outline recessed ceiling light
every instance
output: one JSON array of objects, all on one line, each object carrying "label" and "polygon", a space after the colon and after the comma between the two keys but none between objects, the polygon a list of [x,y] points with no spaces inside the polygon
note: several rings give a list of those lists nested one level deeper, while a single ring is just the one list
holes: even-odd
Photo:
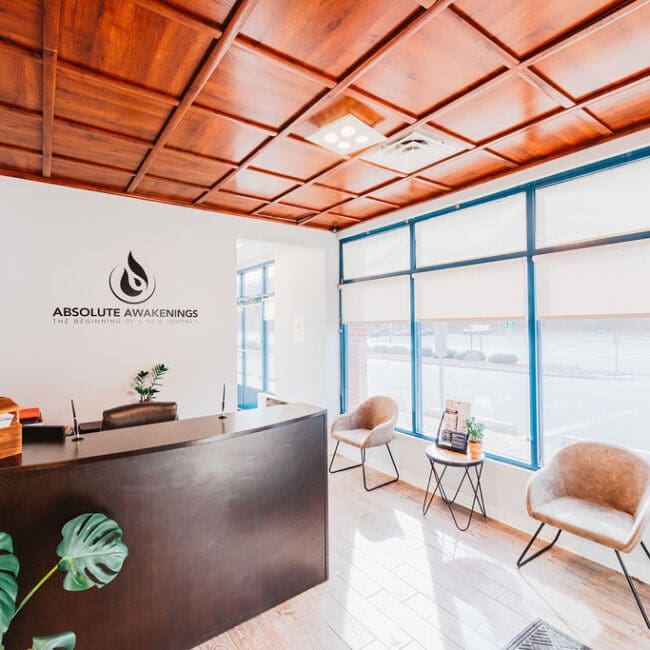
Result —
[{"label": "recessed ceiling light", "polygon": [[453,141],[448,141],[433,135],[423,129],[418,129],[385,144],[364,154],[361,158],[390,169],[406,173],[410,173],[444,159],[464,149]]},{"label": "recessed ceiling light", "polygon": [[352,153],[371,145],[377,144],[386,140],[385,136],[358,118],[349,113],[325,125],[306,139],[336,152]]}]

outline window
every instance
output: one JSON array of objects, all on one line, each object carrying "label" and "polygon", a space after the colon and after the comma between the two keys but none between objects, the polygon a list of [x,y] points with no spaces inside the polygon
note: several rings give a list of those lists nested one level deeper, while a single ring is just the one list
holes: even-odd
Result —
[{"label": "window", "polygon": [[406,224],[342,240],[341,308],[344,352],[342,405],[349,409],[370,394],[390,394],[399,402],[401,430],[433,439],[447,398],[471,402],[472,414],[486,425],[485,449],[491,457],[535,469],[563,445],[579,439],[615,442],[650,453],[650,437],[645,430],[645,402],[650,390],[650,266],[650,152],[650,148],[526,185],[522,188],[418,218]]},{"label": "window", "polygon": [[650,239],[633,242],[541,255],[536,260],[538,314],[542,322],[543,421],[544,453],[546,458],[567,442],[585,438],[593,440],[616,442],[648,451],[650,443],[645,427],[645,402],[650,389],[650,296],[642,280],[650,277]]},{"label": "window", "polygon": [[347,345],[346,353],[348,389],[347,400],[349,408],[354,408],[365,398],[372,395],[386,395],[394,398],[400,406],[400,419],[397,425],[411,431],[412,422],[411,411],[411,352],[409,282],[407,276],[377,280],[372,280],[345,285],[342,290],[342,313],[346,331]]},{"label": "window", "polygon": [[238,272],[238,288],[239,292],[238,303],[239,318],[238,337],[238,407],[244,409],[255,408],[257,404],[257,397],[260,392],[273,392],[275,388],[275,349],[273,263],[267,263],[262,265]]},{"label": "window", "polygon": [[650,451],[650,437],[647,424],[647,404],[650,393],[650,317],[629,317],[624,318],[570,319],[546,320],[541,323],[543,390],[543,443],[544,457],[547,461],[559,448],[571,442],[584,439],[620,444],[642,451]]},{"label": "window", "polygon": [[473,415],[486,426],[485,447],[487,451],[525,462],[530,460],[530,427],[526,281],[526,262],[522,258],[434,271],[415,275],[416,317],[419,323],[420,339],[421,427],[423,433],[434,436],[447,398],[471,402]]},{"label": "window", "polygon": [[645,230],[650,230],[650,182],[650,158],[538,190],[537,195],[537,246],[542,247]]}]

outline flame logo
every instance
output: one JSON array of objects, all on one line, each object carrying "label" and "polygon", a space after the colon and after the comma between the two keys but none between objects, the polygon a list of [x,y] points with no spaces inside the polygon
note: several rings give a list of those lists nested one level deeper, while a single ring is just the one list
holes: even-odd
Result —
[{"label": "flame logo", "polygon": [[126,266],[116,266],[111,272],[109,276],[109,286],[113,295],[121,301],[130,304],[140,304],[150,299],[154,292],[156,287],[155,278],[150,279],[144,268],[134,257],[131,250],[128,255]]}]

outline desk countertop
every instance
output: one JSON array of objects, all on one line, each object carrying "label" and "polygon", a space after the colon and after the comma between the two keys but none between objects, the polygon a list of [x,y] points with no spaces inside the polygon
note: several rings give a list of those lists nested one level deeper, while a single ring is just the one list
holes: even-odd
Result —
[{"label": "desk countertop", "polygon": [[318,407],[298,403],[229,413],[225,419],[219,419],[216,415],[85,434],[83,441],[75,442],[69,437],[62,442],[36,442],[23,444],[23,454],[0,460],[0,473],[62,466],[72,463],[82,463],[154,452],[225,440],[249,434],[284,423],[301,420],[321,414],[325,411]]}]

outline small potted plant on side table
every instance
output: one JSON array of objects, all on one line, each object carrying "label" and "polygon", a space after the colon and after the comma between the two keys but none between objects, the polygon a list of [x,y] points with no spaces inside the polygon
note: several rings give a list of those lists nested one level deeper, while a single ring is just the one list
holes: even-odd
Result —
[{"label": "small potted plant on side table", "polygon": [[471,459],[475,460],[481,457],[485,426],[483,423],[477,422],[475,417],[470,418],[465,421],[467,429],[469,453]]}]

